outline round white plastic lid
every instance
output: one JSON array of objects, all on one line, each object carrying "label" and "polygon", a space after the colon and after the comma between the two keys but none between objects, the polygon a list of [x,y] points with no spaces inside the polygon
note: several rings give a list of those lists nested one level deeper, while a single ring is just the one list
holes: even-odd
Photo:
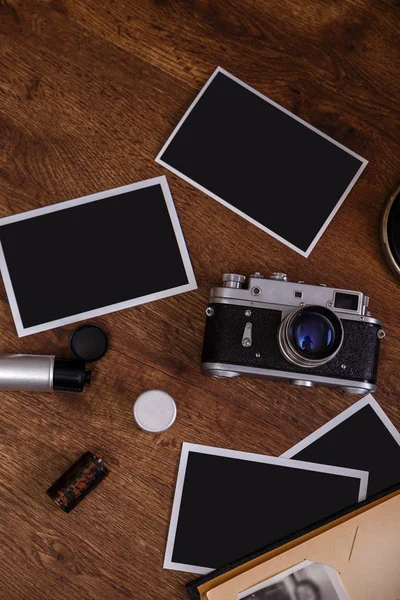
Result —
[{"label": "round white plastic lid", "polygon": [[141,394],[134,403],[133,410],[134,417],[139,427],[145,431],[153,433],[159,433],[168,429],[175,422],[177,410],[175,402],[171,396],[162,390],[150,390]]}]

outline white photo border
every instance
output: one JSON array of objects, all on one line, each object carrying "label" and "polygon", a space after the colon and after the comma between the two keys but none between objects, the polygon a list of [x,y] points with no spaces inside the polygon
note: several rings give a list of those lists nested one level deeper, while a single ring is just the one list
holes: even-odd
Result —
[{"label": "white photo border", "polygon": [[389,418],[375,399],[372,394],[368,394],[325,424],[294,446],[282,454],[281,457],[291,459],[297,454],[304,449],[320,438],[363,408],[368,405],[372,408],[399,446],[400,446],[400,433],[393,424]]},{"label": "white photo border", "polygon": [[[368,161],[296,115],[247,84],[221,67],[219,65],[189,107],[165,143],[156,157],[155,161],[218,202],[231,210],[301,255],[307,259],[310,254],[359,178],[367,165]],[[190,113],[214,79],[220,72],[256,95],[307,127],[357,159],[361,161],[361,165],[326,220],[305,252],[287,240],[234,206],[170,165],[161,158],[163,154]]]},{"label": "white photo border", "polygon": [[144,188],[160,185],[171,221],[188,281],[187,284],[110,305],[28,327],[24,327],[21,317],[2,245],[0,241],[0,268],[18,336],[21,337],[107,314],[185,292],[197,289],[197,284],[184,237],[171,193],[168,185],[167,178],[163,175],[105,191],[58,203],[14,215],[0,219],[0,227],[9,224],[93,202]]},{"label": "white photo border", "polygon": [[297,468],[302,470],[315,471],[360,479],[359,502],[365,500],[367,491],[369,473],[365,471],[318,464],[301,461],[294,461],[279,457],[274,457],[258,454],[213,447],[196,444],[187,443],[183,443],[174,498],[163,566],[164,569],[170,569],[205,575],[213,571],[215,567],[208,568],[200,566],[174,562],[172,558],[175,542],[178,520],[179,516],[188,458],[190,452],[205,454],[269,464],[284,466],[291,468]]},{"label": "white photo border", "polygon": [[281,572],[239,593],[236,600],[246,600],[250,595],[267,588],[274,584],[284,580],[291,575],[309,567],[314,564],[319,565],[324,568],[327,576],[336,594],[336,600],[349,600],[349,598],[340,579],[338,571],[332,567],[318,562],[307,560],[305,560],[300,563]]}]

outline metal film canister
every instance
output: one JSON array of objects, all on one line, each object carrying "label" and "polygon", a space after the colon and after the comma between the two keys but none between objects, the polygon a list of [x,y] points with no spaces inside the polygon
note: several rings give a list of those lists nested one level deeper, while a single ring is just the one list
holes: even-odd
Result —
[{"label": "metal film canister", "polygon": [[95,456],[90,452],[86,452],[46,491],[50,497],[64,512],[69,513],[91,491],[109,474],[108,470],[100,459]]}]

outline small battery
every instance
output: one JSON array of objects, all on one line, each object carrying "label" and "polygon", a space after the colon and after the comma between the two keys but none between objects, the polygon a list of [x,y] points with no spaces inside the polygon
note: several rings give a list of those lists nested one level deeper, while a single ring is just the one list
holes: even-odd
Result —
[{"label": "small battery", "polygon": [[92,490],[109,474],[108,470],[100,459],[95,456],[90,452],[85,452],[47,491],[47,493],[58,506],[64,511],[68,513]]}]

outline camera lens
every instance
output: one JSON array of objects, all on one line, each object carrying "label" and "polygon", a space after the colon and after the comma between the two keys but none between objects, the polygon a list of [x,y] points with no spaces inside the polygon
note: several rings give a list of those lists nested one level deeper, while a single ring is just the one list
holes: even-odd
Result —
[{"label": "camera lens", "polygon": [[335,334],[334,327],[327,318],[322,315],[315,313],[303,313],[296,316],[292,323],[290,330],[291,339],[297,350],[312,358],[317,356],[330,350],[335,338]]},{"label": "camera lens", "polygon": [[279,332],[279,343],[281,351],[287,360],[299,366],[310,368],[323,365],[331,360],[337,353],[341,346],[343,339],[343,328],[340,320],[334,312],[324,307],[316,306],[308,306],[299,309],[290,314],[282,323]]}]

